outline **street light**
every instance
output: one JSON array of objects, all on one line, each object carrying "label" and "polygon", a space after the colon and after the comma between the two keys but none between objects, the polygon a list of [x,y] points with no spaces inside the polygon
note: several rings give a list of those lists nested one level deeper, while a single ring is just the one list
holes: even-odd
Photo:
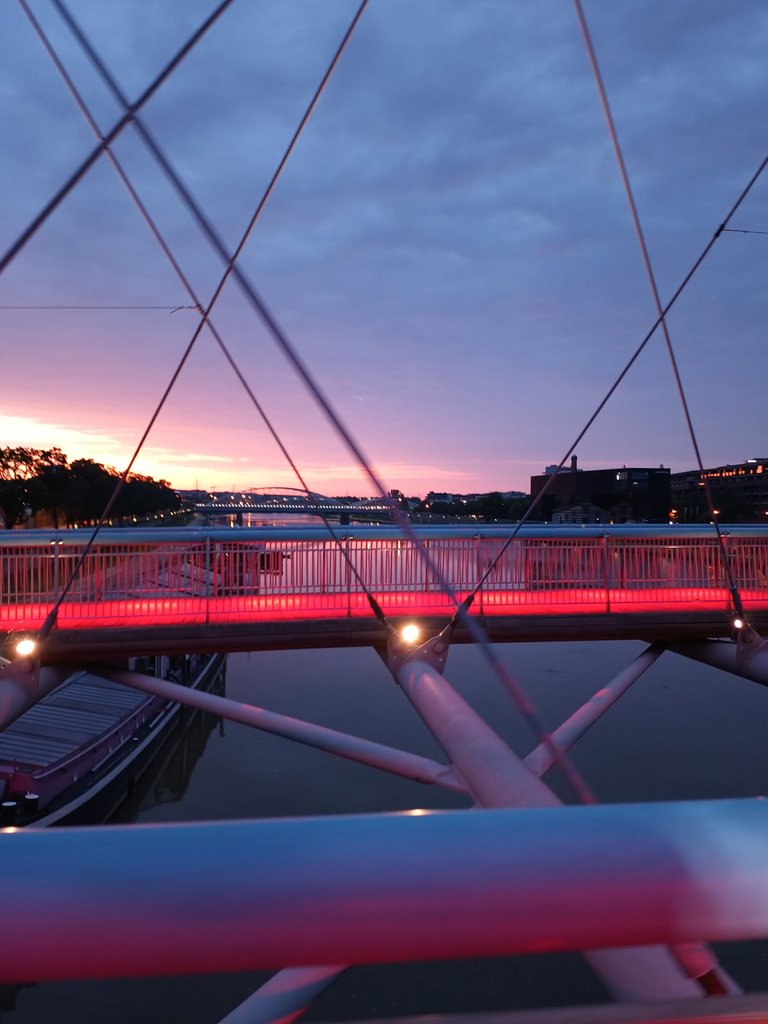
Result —
[{"label": "street light", "polygon": [[401,636],[404,642],[408,644],[413,644],[420,637],[420,628],[415,624],[412,623],[407,625],[402,629]]}]

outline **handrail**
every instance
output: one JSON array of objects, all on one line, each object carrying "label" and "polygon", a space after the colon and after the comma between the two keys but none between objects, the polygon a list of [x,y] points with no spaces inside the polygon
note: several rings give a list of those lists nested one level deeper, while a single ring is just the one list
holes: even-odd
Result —
[{"label": "handrail", "polygon": [[[270,969],[297,964],[402,962],[642,945],[761,939],[768,937],[768,806],[761,799],[501,810],[461,811],[100,828],[21,830],[1,837],[6,881],[3,922],[12,939],[0,960],[1,982],[95,977]],[[78,927],[72,925],[72,906],[77,907]]]},{"label": "handrail", "polygon": [[[115,543],[202,542],[209,538],[213,541],[252,540],[328,540],[328,532],[326,526],[302,526],[226,527],[150,527],[102,528],[95,543],[102,546]],[[595,525],[525,524],[518,533],[518,538],[563,539],[608,538],[625,539],[712,540],[712,527],[705,524],[679,525],[649,524]],[[0,548],[40,546],[61,542],[75,546],[86,546],[91,530],[83,528],[67,530],[33,529],[0,531]],[[422,540],[456,538],[505,538],[516,524],[512,523],[414,526],[412,531]],[[342,526],[338,531],[342,536],[365,540],[408,539],[398,525]],[[721,528],[725,534],[736,538],[768,540],[768,525],[723,524]]]},{"label": "handrail", "polygon": [[[387,616],[453,613],[450,597],[434,586],[417,546],[397,528],[346,528],[335,542],[322,527],[279,528],[107,529],[101,532],[80,569],[60,609],[60,617],[94,622],[116,617],[126,622],[172,625],[189,620],[210,622],[305,618],[370,617],[369,591]],[[699,604],[726,613],[731,605],[714,536],[704,527],[557,527],[525,527],[507,547],[508,528],[419,528],[433,562],[461,601],[487,576],[472,613],[496,616],[525,612],[614,613],[624,611],[696,611]],[[9,531],[0,537],[0,619],[11,629],[36,629],[76,565],[87,538],[86,531]],[[768,528],[732,527],[728,533],[733,572],[750,610],[768,605]]]}]

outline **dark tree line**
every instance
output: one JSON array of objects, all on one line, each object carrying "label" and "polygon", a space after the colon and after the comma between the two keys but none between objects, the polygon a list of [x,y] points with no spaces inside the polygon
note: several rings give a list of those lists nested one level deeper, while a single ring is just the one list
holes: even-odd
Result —
[{"label": "dark tree line", "polygon": [[[91,459],[79,459],[69,463],[66,455],[58,448],[43,450],[21,447],[17,448],[0,448],[0,505],[7,529],[27,522],[30,516],[41,511],[47,513],[52,527],[71,526],[95,521],[101,516],[120,478],[116,470],[102,465]],[[129,476],[110,513],[110,518],[141,517],[179,508],[181,503],[168,482],[137,474]]]},{"label": "dark tree line", "polygon": [[[519,520],[525,514],[530,504],[530,497],[526,496],[522,497],[505,498],[500,492],[491,492],[472,499],[464,500],[460,499],[452,502],[434,502],[429,507],[429,511],[437,514],[450,515],[459,517],[474,516],[487,522],[492,522],[498,520]],[[422,502],[422,506],[426,509],[426,505]]]}]

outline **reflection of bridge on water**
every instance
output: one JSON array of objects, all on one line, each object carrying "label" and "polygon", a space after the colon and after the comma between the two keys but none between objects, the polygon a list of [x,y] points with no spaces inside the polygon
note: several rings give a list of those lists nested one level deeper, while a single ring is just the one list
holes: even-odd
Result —
[{"label": "reflection of bridge on water", "polygon": [[240,525],[249,515],[293,515],[300,514],[348,524],[354,521],[377,522],[390,522],[392,518],[392,506],[380,498],[366,498],[354,500],[332,498],[313,492],[308,493],[294,488],[263,488],[239,492],[211,493],[208,501],[195,502],[194,508],[197,513],[211,517],[224,516],[234,516]]}]

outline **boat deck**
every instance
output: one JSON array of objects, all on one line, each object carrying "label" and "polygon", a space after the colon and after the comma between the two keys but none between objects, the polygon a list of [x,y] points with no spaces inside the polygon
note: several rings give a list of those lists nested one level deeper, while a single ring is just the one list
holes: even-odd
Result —
[{"label": "boat deck", "polygon": [[68,680],[47,697],[31,708],[0,734],[0,761],[11,761],[42,768],[53,764],[65,758],[118,727],[120,723],[147,702],[146,695],[88,673],[80,672]]}]

